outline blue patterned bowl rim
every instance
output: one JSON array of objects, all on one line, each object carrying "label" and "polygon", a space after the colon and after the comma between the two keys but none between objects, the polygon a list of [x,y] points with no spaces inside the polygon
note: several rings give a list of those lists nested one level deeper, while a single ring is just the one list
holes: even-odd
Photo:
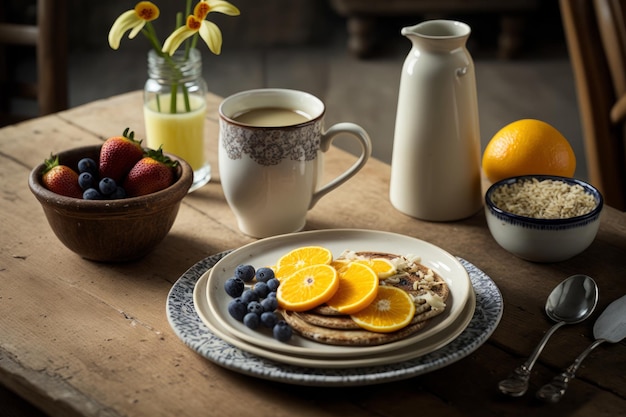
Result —
[{"label": "blue patterned bowl rim", "polygon": [[[549,229],[560,229],[583,226],[593,222],[598,219],[603,207],[603,197],[599,190],[587,182],[578,179],[560,176],[544,175],[524,175],[503,179],[491,185],[488,189],[485,195],[485,203],[490,213],[500,220],[516,225],[529,226],[534,228]],[[501,209],[494,204],[491,198],[494,191],[499,187],[530,179],[536,179],[540,181],[547,180],[552,180],[561,181],[573,185],[580,185],[587,193],[592,195],[596,202],[596,207],[590,212],[581,216],[561,219],[542,219],[523,216],[508,212]]]}]

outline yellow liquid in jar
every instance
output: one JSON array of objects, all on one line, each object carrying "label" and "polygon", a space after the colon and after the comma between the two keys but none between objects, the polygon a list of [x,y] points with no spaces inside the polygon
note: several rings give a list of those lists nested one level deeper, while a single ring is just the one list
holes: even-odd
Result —
[{"label": "yellow liquid in jar", "polygon": [[203,167],[206,163],[204,141],[204,122],[206,111],[206,105],[203,99],[194,95],[189,96],[192,111],[184,113],[184,98],[182,94],[177,94],[177,108],[179,112],[175,114],[169,113],[170,108],[171,96],[166,94],[159,96],[161,112],[158,111],[156,98],[150,101],[144,105],[144,112],[147,147],[157,149],[162,146],[163,151],[173,154],[185,160],[191,167],[195,171]]}]

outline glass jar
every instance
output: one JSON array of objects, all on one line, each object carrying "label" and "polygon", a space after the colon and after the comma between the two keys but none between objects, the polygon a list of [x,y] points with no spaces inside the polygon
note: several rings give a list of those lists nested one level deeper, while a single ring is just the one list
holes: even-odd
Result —
[{"label": "glass jar", "polygon": [[206,112],[206,83],[202,77],[202,62],[200,52],[196,49],[191,49],[186,57],[184,50],[177,51],[173,56],[160,56],[153,49],[148,52],[148,76],[144,90],[144,113],[147,147],[154,149],[162,148],[164,152],[174,154],[188,162],[194,172],[194,180],[190,192],[209,182],[211,174],[211,168],[208,162],[204,128]]}]

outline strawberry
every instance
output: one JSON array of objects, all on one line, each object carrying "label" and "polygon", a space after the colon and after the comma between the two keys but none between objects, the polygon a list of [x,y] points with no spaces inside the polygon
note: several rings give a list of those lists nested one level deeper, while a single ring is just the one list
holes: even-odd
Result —
[{"label": "strawberry", "polygon": [[124,184],[124,188],[129,197],[139,196],[149,194],[169,187],[174,181],[174,169],[179,162],[173,161],[168,157],[164,155],[161,148],[157,150],[148,150],[146,155],[134,165],[128,174]]},{"label": "strawberry", "polygon": [[69,167],[64,165],[60,165],[58,156],[54,156],[51,154],[49,159],[45,159],[45,167],[42,173],[42,182],[47,189],[53,192],[67,197],[82,198],[83,192],[78,183],[78,175],[74,170]]},{"label": "strawberry", "polygon": [[143,150],[141,146],[141,141],[134,140],[134,132],[129,132],[129,128],[125,128],[122,136],[117,136],[109,138],[103,143],[100,153],[99,166],[99,173],[101,178],[110,177],[118,183],[121,183],[124,178],[130,170],[143,156]]}]

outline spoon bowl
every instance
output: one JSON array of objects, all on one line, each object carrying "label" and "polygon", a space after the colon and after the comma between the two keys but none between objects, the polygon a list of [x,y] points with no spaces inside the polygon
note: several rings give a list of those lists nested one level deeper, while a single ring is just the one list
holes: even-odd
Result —
[{"label": "spoon bowl", "polygon": [[598,297],[598,293],[597,286],[593,279],[585,275],[579,274],[570,277],[553,289],[546,302],[545,309],[546,315],[555,322],[565,322],[565,324],[574,324],[582,322],[591,315],[597,305]]},{"label": "spoon bowl", "polygon": [[579,323],[591,316],[597,304],[598,298],[598,289],[594,280],[589,276],[578,274],[569,277],[563,281],[552,290],[546,302],[545,309],[546,315],[552,320],[556,322],[545,334],[529,358],[510,375],[499,383],[498,388],[504,394],[516,397],[522,396],[526,393],[531,370],[550,337],[557,329],[566,324],[574,324]]}]

